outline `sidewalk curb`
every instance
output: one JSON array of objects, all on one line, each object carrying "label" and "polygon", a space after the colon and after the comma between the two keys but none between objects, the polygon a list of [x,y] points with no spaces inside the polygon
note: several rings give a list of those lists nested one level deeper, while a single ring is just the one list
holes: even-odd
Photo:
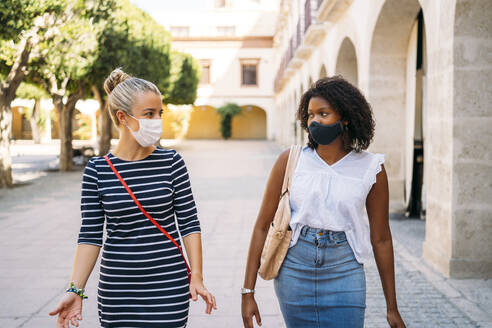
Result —
[{"label": "sidewalk curb", "polygon": [[461,291],[457,289],[448,282],[448,278],[437,272],[427,264],[424,260],[413,255],[409,252],[404,245],[394,240],[393,241],[395,252],[401,259],[401,263],[407,268],[421,272],[429,283],[435,287],[440,292],[452,303],[475,323],[477,327],[492,327],[492,315],[487,312],[483,309],[475,302],[467,298]]}]

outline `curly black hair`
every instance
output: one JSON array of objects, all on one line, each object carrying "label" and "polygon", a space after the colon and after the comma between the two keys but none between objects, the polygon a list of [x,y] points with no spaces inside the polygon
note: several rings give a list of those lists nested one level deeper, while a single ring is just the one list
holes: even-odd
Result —
[{"label": "curly black hair", "polygon": [[352,150],[359,152],[368,148],[374,136],[375,124],[372,112],[371,107],[361,92],[357,88],[340,76],[322,78],[315,82],[302,96],[297,112],[297,119],[301,121],[301,126],[308,134],[308,146],[314,150],[318,145],[314,140],[310,134],[307,124],[308,118],[308,106],[312,97],[320,97],[326,100],[336,112],[340,114],[341,120],[348,122],[342,137],[344,148],[348,151]]}]

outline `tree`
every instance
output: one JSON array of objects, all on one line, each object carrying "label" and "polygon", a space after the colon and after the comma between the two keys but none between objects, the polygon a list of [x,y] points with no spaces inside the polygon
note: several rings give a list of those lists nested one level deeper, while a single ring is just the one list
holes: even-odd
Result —
[{"label": "tree", "polygon": [[28,109],[26,115],[29,120],[31,128],[33,141],[38,145],[41,141],[41,133],[46,119],[50,119],[48,118],[41,111],[41,99],[49,97],[45,90],[42,89],[38,86],[31,83],[22,82],[16,92],[16,96],[20,98],[35,100],[33,107]]},{"label": "tree", "polygon": [[193,104],[197,95],[197,88],[199,81],[198,64],[190,54],[174,51],[172,53],[171,88],[169,94],[165,97],[164,102],[178,105],[182,104]]},{"label": "tree", "polygon": [[89,91],[88,81],[91,68],[96,57],[97,43],[97,33],[104,28],[106,20],[114,5],[114,0],[72,0],[61,15],[66,23],[60,26],[54,38],[44,43],[41,57],[33,64],[35,68],[32,73],[31,79],[41,85],[50,95],[59,119],[60,153],[59,159],[60,165],[60,171],[70,171],[72,167],[72,119],[77,101],[83,98]]},{"label": "tree", "polygon": [[112,123],[109,113],[106,107],[106,96],[102,88],[104,80],[114,68],[121,67],[130,74],[150,81],[156,84],[163,95],[163,102],[177,104],[192,104],[196,98],[196,92],[199,79],[197,62],[189,55],[170,50],[171,38],[169,33],[149,15],[135,6],[124,0],[111,16],[112,24],[107,24],[107,28],[101,33],[99,40],[100,53],[94,64],[94,77],[91,84],[94,97],[100,102],[102,126],[99,144],[99,154],[104,154],[109,150],[111,137]]},{"label": "tree", "polygon": [[150,81],[156,84],[163,94],[168,94],[170,82],[170,34],[149,15],[126,0],[120,2],[118,8],[113,11],[106,28],[98,35],[98,50],[91,74],[91,88],[95,98],[100,102],[102,126],[99,142],[99,154],[105,154],[109,150],[112,131],[112,122],[106,104],[106,95],[103,89],[104,80],[115,67],[121,67],[130,74]]},{"label": "tree", "polygon": [[232,134],[232,118],[237,115],[238,115],[242,112],[242,108],[236,104],[232,103],[228,103],[218,108],[217,107],[217,111],[221,117],[221,126],[220,128],[223,139],[229,139]]},{"label": "tree", "polygon": [[101,128],[98,143],[99,155],[103,155],[109,152],[112,134],[112,121],[106,103],[107,97],[103,88],[103,84],[105,79],[113,69],[128,61],[127,49],[130,41],[128,22],[116,12],[108,19],[107,28],[103,29],[98,36],[98,48],[95,60],[89,75],[89,82],[94,98],[98,101],[100,110]]},{"label": "tree", "polygon": [[0,72],[2,76],[0,82],[0,187],[12,187],[12,179],[10,149],[11,129],[11,103],[15,97],[16,91],[28,72],[28,66],[32,58],[37,56],[39,52],[37,47],[42,42],[52,36],[53,29],[60,21],[56,18],[66,5],[66,1],[52,0],[1,0],[0,5],[0,50]]},{"label": "tree", "polygon": [[171,72],[171,87],[169,93],[164,99],[165,103],[180,105],[181,104],[193,104],[196,98],[197,92],[197,88],[199,80],[198,67],[197,63],[191,55],[177,51],[173,51],[171,55],[171,61],[172,65]]}]

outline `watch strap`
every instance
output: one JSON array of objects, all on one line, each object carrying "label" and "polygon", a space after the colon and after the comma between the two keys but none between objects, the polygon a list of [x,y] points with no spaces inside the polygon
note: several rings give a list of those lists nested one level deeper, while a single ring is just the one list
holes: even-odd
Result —
[{"label": "watch strap", "polygon": [[254,295],[255,291],[254,289],[241,288],[241,293],[242,295],[247,294],[253,293]]}]

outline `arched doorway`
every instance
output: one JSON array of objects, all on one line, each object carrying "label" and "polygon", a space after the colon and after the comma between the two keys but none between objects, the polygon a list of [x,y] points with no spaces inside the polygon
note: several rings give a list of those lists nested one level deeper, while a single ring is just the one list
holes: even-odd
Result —
[{"label": "arched doorway", "polygon": [[341,45],[338,53],[335,72],[341,75],[349,82],[356,86],[358,85],[358,75],[357,60],[356,53],[354,45],[350,39],[347,36],[343,41]]},{"label": "arched doorway", "polygon": [[[82,113],[77,109],[74,109],[72,117],[72,140],[90,140],[92,131],[91,128],[91,117]],[[57,111],[52,109],[51,114],[51,118],[52,122],[51,127],[51,139],[59,139],[59,119]]]},{"label": "arched doorway", "polygon": [[243,110],[239,115],[232,118],[232,132],[231,139],[266,139],[266,112],[261,108],[257,106],[251,105],[241,106]]},{"label": "arched doorway", "polygon": [[15,139],[27,139],[29,138],[25,136],[25,130],[26,126],[25,122],[27,121],[23,112],[23,108],[21,107],[16,106],[11,108],[12,114],[12,126],[11,124],[12,132],[12,138]]},{"label": "arched doorway", "polygon": [[425,93],[424,90],[424,79],[426,70],[425,39],[425,30],[423,14],[421,9],[412,28],[408,45],[406,76],[406,109],[405,107],[406,119],[404,177],[405,181],[404,198],[406,206],[406,215],[412,217],[425,217],[425,204],[424,171],[424,102]]},{"label": "arched doorway", "polygon": [[188,139],[221,139],[220,128],[220,117],[215,108],[211,106],[203,105],[205,106],[194,106],[190,114],[188,124],[188,129],[185,138]]},{"label": "arched doorway", "polygon": [[[372,38],[370,60],[369,91],[369,99],[373,108],[376,121],[376,129],[374,145],[378,152],[386,153],[386,168],[388,173],[390,188],[390,199],[409,204],[406,190],[406,181],[411,178],[407,172],[407,162],[412,162],[414,157],[413,148],[406,150],[406,146],[413,143],[415,125],[417,121],[410,122],[407,117],[416,116],[416,112],[422,113],[424,105],[423,101],[417,101],[416,77],[417,67],[417,37],[415,28],[421,8],[418,0],[387,0],[382,7],[374,31]],[[417,111],[414,106],[418,103],[422,104]],[[423,95],[423,84],[418,85]]]}]

